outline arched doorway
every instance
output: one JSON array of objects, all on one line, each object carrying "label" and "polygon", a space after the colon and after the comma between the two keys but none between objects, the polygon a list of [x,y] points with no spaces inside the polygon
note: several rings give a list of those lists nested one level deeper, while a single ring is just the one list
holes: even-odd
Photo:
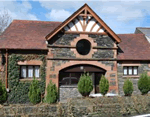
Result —
[{"label": "arched doorway", "polygon": [[93,86],[94,88],[93,93],[99,93],[99,83],[101,76],[101,75],[105,75],[106,72],[107,71],[99,67],[93,65],[85,64],[78,64],[76,65],[70,66],[59,71],[59,79],[60,95],[60,99],[63,98],[74,97],[78,96],[77,97],[81,94],[78,93],[77,86],[79,80],[82,73],[83,74],[84,72],[88,72],[90,75],[93,82]]}]

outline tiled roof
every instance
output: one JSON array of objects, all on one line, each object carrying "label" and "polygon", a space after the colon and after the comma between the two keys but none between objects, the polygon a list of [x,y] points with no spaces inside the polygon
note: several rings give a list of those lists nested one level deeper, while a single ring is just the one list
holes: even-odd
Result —
[{"label": "tiled roof", "polygon": [[4,32],[0,37],[0,49],[4,48],[13,49],[47,49],[45,36],[57,27],[62,22],[53,22],[41,21],[37,21],[19,20],[14,20],[10,25]]},{"label": "tiled roof", "polygon": [[140,32],[144,34],[149,37],[150,37],[150,28],[146,27],[137,27],[136,30],[142,31]]},{"label": "tiled roof", "polygon": [[[62,23],[60,22],[55,22],[37,21],[18,20],[14,20],[10,25],[0,37],[0,49],[6,49],[4,48],[13,49],[47,49],[45,36],[52,31]],[[147,39],[146,39],[144,34],[119,34],[117,35],[121,38],[122,42],[119,43],[119,46],[123,52],[118,55],[118,59],[121,60],[150,60],[150,43],[148,43]]]},{"label": "tiled roof", "polygon": [[145,35],[143,34],[119,34],[117,35],[121,38],[122,42],[119,45],[119,46],[123,52],[118,55],[118,59],[121,60],[150,60],[150,44],[145,37]]}]

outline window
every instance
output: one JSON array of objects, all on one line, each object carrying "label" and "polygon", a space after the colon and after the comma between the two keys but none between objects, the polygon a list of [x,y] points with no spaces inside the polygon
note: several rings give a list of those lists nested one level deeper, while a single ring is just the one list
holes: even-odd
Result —
[{"label": "window", "polygon": [[136,66],[125,66],[124,65],[123,70],[124,75],[138,75],[138,67]]},{"label": "window", "polygon": [[28,65],[30,66],[26,66],[22,65],[24,66],[20,66],[21,72],[21,78],[33,78],[35,76],[37,78],[41,77],[40,76],[40,73],[39,72],[40,66],[34,66]]},{"label": "window", "polygon": [[87,40],[85,39],[81,39],[83,40],[79,40],[76,45],[76,49],[79,54],[83,55],[87,55],[90,51],[91,47],[91,43]]},{"label": "window", "polygon": [[78,79],[75,77],[64,77],[60,83],[60,85],[77,85],[78,83]]}]

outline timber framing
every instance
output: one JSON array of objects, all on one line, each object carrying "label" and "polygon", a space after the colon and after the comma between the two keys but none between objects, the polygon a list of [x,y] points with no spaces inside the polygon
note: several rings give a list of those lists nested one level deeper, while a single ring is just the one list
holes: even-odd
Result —
[{"label": "timber framing", "polygon": [[[47,39],[45,40],[50,40],[53,36],[63,29],[69,22],[73,21],[73,19],[80,15],[84,10],[85,12],[85,14],[82,14],[86,17],[90,14],[91,15],[103,26],[101,27],[104,27],[107,31],[117,42],[117,43],[121,42],[121,39],[110,29],[107,25],[94,11],[86,4],[85,3],[82,7],[75,12],[61,24],[55,29],[45,37]],[[87,11],[90,13],[88,14],[87,15]],[[83,18],[84,20],[86,19],[84,18]]]},{"label": "timber framing", "polygon": [[63,33],[68,34],[89,34],[102,35],[109,35],[105,32],[100,32],[102,33],[94,32],[84,32],[72,31],[66,31]]}]

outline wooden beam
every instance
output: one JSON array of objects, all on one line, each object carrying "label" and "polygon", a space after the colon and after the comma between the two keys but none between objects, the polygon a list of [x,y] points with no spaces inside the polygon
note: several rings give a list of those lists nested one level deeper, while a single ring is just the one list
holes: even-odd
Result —
[{"label": "wooden beam", "polygon": [[96,32],[98,32],[101,28],[102,30],[102,26],[100,26],[97,30]]},{"label": "wooden beam", "polygon": [[77,17],[76,19],[78,20],[82,27],[83,30],[83,25],[80,19]]},{"label": "wooden beam", "polygon": [[96,21],[92,27],[90,31],[92,32],[93,29],[98,22]]},{"label": "wooden beam", "polygon": [[91,16],[89,17],[93,16],[90,14],[84,15],[86,14],[79,14],[79,16],[85,17],[86,16]]},{"label": "wooden beam", "polygon": [[91,21],[92,17],[90,19],[89,18],[85,27],[85,29],[86,29],[90,21]]},{"label": "wooden beam", "polygon": [[68,34],[90,34],[103,35],[109,35],[105,32],[101,32],[103,33],[99,32],[90,32],[80,31],[76,32],[78,31],[66,31],[63,33]]}]

